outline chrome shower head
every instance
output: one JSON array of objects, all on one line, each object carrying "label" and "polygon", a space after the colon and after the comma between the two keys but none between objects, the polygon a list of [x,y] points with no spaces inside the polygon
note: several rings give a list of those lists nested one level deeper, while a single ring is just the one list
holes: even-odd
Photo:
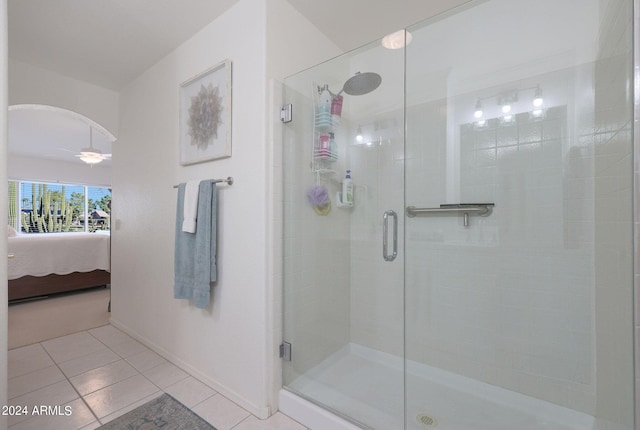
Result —
[{"label": "chrome shower head", "polygon": [[379,74],[371,72],[360,73],[359,71],[354,76],[348,79],[345,83],[341,92],[351,95],[363,95],[373,91],[381,84],[382,78]]}]

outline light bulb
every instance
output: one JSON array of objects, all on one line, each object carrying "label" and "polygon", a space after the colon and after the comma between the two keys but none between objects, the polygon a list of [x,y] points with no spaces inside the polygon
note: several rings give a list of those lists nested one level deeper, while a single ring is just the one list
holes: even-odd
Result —
[{"label": "light bulb", "polygon": [[475,107],[474,116],[476,119],[480,119],[483,115],[482,106],[479,98],[478,100]]},{"label": "light bulb", "polygon": [[533,102],[534,107],[541,107],[543,104],[542,92],[539,86],[538,85],[535,91]]},{"label": "light bulb", "polygon": [[508,114],[511,110],[511,106],[508,104],[504,104],[502,107],[502,111],[504,114]]},{"label": "light bulb", "polygon": [[88,164],[92,164],[91,165],[100,163],[100,162],[104,160],[102,158],[90,155],[83,155],[79,157],[79,159]]},{"label": "light bulb", "polygon": [[357,130],[357,133],[355,138],[358,143],[362,143],[363,139],[362,130],[360,126],[359,126]]}]

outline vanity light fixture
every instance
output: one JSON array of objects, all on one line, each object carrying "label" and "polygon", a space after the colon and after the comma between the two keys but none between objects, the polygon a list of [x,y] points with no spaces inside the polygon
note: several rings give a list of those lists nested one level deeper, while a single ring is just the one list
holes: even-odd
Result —
[{"label": "vanity light fixture", "polygon": [[[545,114],[544,101],[542,95],[542,90],[539,84],[535,86],[521,89],[515,89],[504,91],[497,95],[491,95],[484,97],[478,97],[473,112],[475,126],[482,126],[486,124],[487,120],[487,113],[483,108],[483,101],[490,99],[496,99],[497,109],[493,109],[490,103],[489,118],[499,118],[501,122],[506,123],[512,122],[517,114],[528,111],[533,118],[542,118]],[[527,98],[534,108],[528,110],[523,103],[519,103],[519,97],[529,93],[533,90],[533,98]]]}]

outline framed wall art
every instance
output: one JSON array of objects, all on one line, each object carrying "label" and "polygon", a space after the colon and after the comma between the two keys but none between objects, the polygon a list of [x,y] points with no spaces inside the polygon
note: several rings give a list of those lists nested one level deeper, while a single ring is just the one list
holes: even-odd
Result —
[{"label": "framed wall art", "polygon": [[180,141],[180,165],[187,165],[231,156],[231,96],[232,92],[231,81],[231,60],[226,60],[221,63],[203,72],[184,82],[180,86],[180,116],[179,123]]}]

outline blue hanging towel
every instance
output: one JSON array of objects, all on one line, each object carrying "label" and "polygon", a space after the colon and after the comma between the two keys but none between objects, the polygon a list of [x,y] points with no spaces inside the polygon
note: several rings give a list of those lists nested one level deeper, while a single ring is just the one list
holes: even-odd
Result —
[{"label": "blue hanging towel", "polygon": [[174,298],[179,299],[185,299],[193,301],[194,305],[199,308],[208,308],[210,300],[211,283],[216,281],[217,272],[216,261],[216,218],[217,210],[216,185],[210,180],[200,181],[198,194],[197,221],[195,233],[183,232],[185,184],[180,184],[178,190],[176,218],[174,267]]}]

